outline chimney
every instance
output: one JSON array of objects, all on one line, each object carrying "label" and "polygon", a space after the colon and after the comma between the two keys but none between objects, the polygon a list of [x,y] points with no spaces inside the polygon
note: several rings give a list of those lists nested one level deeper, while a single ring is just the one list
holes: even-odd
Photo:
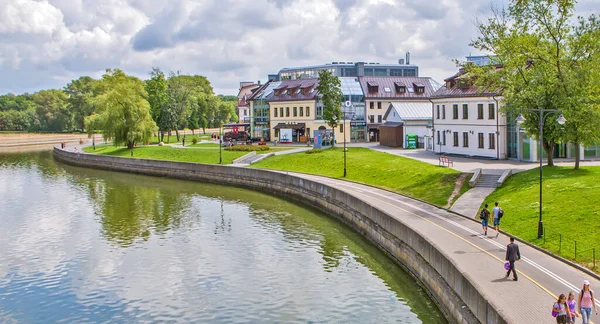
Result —
[{"label": "chimney", "polygon": [[406,65],[410,65],[410,52],[407,52],[406,55]]},{"label": "chimney", "polygon": [[261,86],[259,85],[261,85],[261,81],[259,79],[257,82],[257,85]]}]

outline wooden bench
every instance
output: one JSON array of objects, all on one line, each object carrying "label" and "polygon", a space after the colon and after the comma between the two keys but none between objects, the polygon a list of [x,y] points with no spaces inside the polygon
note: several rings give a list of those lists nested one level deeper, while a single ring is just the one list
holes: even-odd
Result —
[{"label": "wooden bench", "polygon": [[447,165],[449,167],[451,164],[453,167],[453,161],[451,161],[447,156],[443,156],[443,155],[439,157],[439,164],[437,165],[443,165],[441,166]]}]

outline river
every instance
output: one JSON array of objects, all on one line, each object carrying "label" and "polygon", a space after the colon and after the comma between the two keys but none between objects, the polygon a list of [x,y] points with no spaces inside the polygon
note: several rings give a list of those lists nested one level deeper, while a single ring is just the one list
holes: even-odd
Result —
[{"label": "river", "polygon": [[51,152],[0,153],[0,323],[98,322],[103,323],[162,322],[237,323],[325,322],[344,323],[447,323],[436,305],[408,274],[368,241],[334,218],[284,199],[244,189],[202,183],[72,167],[54,161]]}]

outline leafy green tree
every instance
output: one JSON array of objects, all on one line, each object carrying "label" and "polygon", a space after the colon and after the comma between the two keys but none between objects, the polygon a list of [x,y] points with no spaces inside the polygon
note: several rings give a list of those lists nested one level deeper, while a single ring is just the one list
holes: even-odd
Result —
[{"label": "leafy green tree", "polygon": [[236,102],[237,104],[238,98],[238,97],[234,95],[226,95],[220,94],[216,96],[222,101],[225,102]]},{"label": "leafy green tree", "polygon": [[145,87],[148,94],[148,101],[150,105],[151,109],[151,115],[154,121],[158,123],[161,112],[162,106],[166,103],[167,99],[167,80],[163,72],[158,67],[154,67],[150,73],[150,79],[145,81]]},{"label": "leafy green tree", "polygon": [[[579,151],[579,144],[597,143],[600,138],[600,133],[596,131],[600,125],[600,111],[594,107],[594,97],[593,76],[598,74],[597,58],[600,53],[599,23],[595,15],[586,18],[579,18],[578,25],[573,25],[575,0],[511,0],[508,10],[496,10],[493,16],[482,22],[478,22],[479,37],[470,44],[475,48],[484,52],[494,53],[501,68],[494,65],[482,67],[466,65],[467,70],[481,87],[488,88],[501,89],[505,102],[504,109],[508,116],[516,117],[520,112],[526,117],[525,130],[531,136],[537,139],[539,132],[539,113],[526,111],[528,109],[561,110],[568,121],[563,127],[555,122],[557,115],[548,114],[544,122],[544,140],[542,144],[548,158],[548,165],[553,166],[552,156],[555,142],[571,141]],[[579,154],[576,154],[575,168],[579,168]]]},{"label": "leafy green tree", "polygon": [[68,94],[68,109],[72,115],[76,126],[82,131],[85,129],[85,118],[93,113],[94,109],[93,103],[93,99],[98,93],[97,81],[88,76],[84,76],[72,81],[63,89]]},{"label": "leafy green tree", "polygon": [[341,106],[343,99],[343,94],[341,90],[341,83],[338,77],[334,75],[328,70],[323,70],[319,72],[319,84],[317,87],[319,98],[323,105],[323,118],[334,131],[334,144],[335,142],[335,129],[339,124],[342,119],[342,113]]},{"label": "leafy green tree", "polygon": [[150,114],[150,106],[147,100],[147,94],[143,82],[137,78],[131,76],[127,76],[124,72],[118,69],[108,69],[101,79],[102,85],[104,92],[95,99],[94,104],[97,106],[96,113],[86,119],[86,123],[89,135],[96,129],[102,130],[105,140],[112,140],[115,145],[119,145],[126,144],[129,149],[133,149],[136,143],[146,143],[150,141],[157,127]]},{"label": "leafy green tree", "polygon": [[32,98],[36,108],[36,112],[40,120],[41,128],[48,131],[64,131],[72,129],[72,116],[68,109],[67,102],[68,96],[64,91],[52,89],[50,90],[42,90],[34,94]]}]

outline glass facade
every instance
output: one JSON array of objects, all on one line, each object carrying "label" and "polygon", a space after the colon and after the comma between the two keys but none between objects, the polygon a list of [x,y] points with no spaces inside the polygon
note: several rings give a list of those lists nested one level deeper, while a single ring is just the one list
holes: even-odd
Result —
[{"label": "glass facade", "polygon": [[269,104],[263,100],[258,100],[254,102],[254,107],[253,112],[254,112],[252,137],[258,138],[262,138],[266,141],[270,141],[270,122],[269,124],[270,117]]},{"label": "glass facade", "polygon": [[352,63],[342,62],[332,62],[334,63],[324,65],[282,69],[278,74],[276,79],[281,80],[317,78],[320,70],[328,70],[334,75],[341,77],[374,76],[409,76],[418,77],[418,66],[413,65],[393,64],[363,63],[365,62]]}]

